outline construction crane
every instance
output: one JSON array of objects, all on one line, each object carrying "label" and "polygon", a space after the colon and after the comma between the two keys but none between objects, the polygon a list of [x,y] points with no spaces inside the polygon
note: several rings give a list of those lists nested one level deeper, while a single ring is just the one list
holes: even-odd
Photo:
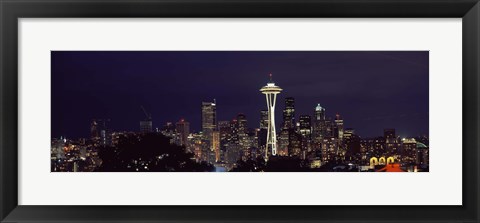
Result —
[{"label": "construction crane", "polygon": [[146,121],[151,121],[152,119],[152,118],[151,114],[147,113],[147,112],[143,106],[140,106],[144,113],[146,117]]},{"label": "construction crane", "polygon": [[143,121],[140,121],[140,131],[144,133],[147,133],[152,132],[153,128],[152,125],[152,118],[151,114],[148,113],[143,106],[140,106],[146,117],[147,118]]}]

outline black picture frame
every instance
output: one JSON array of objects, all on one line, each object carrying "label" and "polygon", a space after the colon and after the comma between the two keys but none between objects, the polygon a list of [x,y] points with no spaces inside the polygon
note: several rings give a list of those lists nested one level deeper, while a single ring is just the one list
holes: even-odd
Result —
[{"label": "black picture frame", "polygon": [[[2,222],[189,222],[377,222],[479,222],[480,187],[479,182],[479,112],[480,6],[477,0],[282,0],[222,0],[120,0],[116,1],[102,0],[0,0],[1,25],[0,76],[0,197],[0,218]],[[18,77],[17,73],[18,53],[18,18],[53,18],[62,18],[85,17],[91,18],[154,17],[210,17],[214,18],[241,17],[275,18],[312,17],[430,18],[462,18],[463,64],[462,89],[463,99],[463,206],[280,206],[26,206],[18,205],[18,122]]]}]

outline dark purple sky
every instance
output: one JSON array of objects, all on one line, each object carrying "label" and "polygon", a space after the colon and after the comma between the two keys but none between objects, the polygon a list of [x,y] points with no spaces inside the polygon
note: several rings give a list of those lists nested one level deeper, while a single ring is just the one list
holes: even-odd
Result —
[{"label": "dark purple sky", "polygon": [[216,99],[218,120],[230,120],[240,113],[246,114],[249,126],[257,128],[259,124],[259,111],[266,108],[265,97],[258,90],[268,82],[268,73],[273,73],[274,82],[284,90],[277,99],[276,115],[277,129],[281,121],[285,97],[294,97],[296,101],[296,119],[303,114],[312,115],[317,102],[326,109],[327,115],[333,117],[337,112],[343,117],[346,128],[354,128],[361,137],[383,135],[383,128],[395,128],[400,136],[412,136],[428,134],[429,55],[427,51],[392,52],[386,51],[226,51],[222,52],[210,51],[146,51],[142,52],[106,51],[52,51],[52,137],[65,136],[71,138],[88,137],[91,118],[111,118],[110,128],[114,131],[132,130],[139,131],[139,121],[145,117],[140,107],[142,105],[152,114],[154,127],[162,127],[167,120],[175,122],[183,117],[191,123],[191,129],[198,131],[201,125],[201,102]]}]

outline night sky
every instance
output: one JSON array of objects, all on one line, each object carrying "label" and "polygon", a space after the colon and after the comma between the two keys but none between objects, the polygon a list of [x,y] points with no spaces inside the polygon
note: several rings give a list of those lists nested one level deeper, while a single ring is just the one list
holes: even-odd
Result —
[{"label": "night sky", "polygon": [[175,122],[182,118],[190,122],[191,131],[199,131],[201,127],[201,101],[217,101],[217,121],[233,119],[240,112],[247,116],[249,127],[258,129],[261,109],[266,109],[265,97],[258,90],[269,81],[269,73],[273,73],[273,82],[284,89],[277,99],[276,114],[277,130],[281,123],[285,97],[295,97],[296,120],[302,114],[312,115],[317,102],[326,109],[327,116],[333,117],[337,112],[344,118],[345,128],[353,128],[362,137],[382,136],[384,128],[395,128],[400,137],[428,135],[429,89],[429,55],[427,51],[359,51],[355,52],[339,51],[199,51],[127,51],[52,51],[52,137],[64,136],[68,138],[89,137],[91,119],[111,119],[109,127],[113,131],[139,131],[139,121],[145,118],[141,105],[153,116],[153,128],[161,127],[168,121]]}]

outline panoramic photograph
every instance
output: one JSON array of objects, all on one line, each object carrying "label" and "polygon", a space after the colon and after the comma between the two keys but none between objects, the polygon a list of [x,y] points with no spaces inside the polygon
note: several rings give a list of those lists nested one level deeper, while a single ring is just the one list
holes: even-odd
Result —
[{"label": "panoramic photograph", "polygon": [[429,51],[51,51],[51,172],[429,172]]}]

